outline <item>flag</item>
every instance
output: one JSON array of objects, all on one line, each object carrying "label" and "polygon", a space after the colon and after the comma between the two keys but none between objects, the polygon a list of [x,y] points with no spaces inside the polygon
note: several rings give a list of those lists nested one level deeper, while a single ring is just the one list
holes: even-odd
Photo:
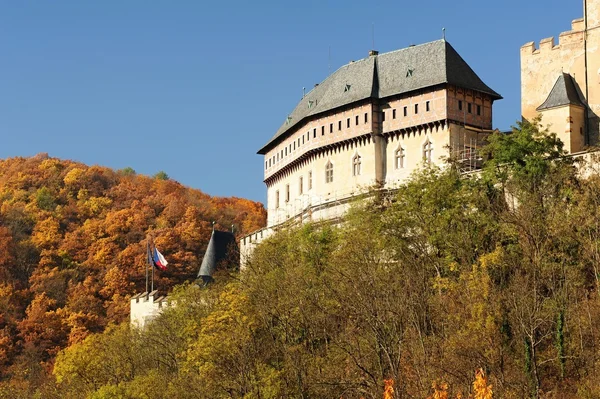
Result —
[{"label": "flag", "polygon": [[162,254],[158,251],[156,247],[155,246],[154,251],[154,252],[152,257],[153,263],[155,267],[164,272],[167,268],[168,263]]}]

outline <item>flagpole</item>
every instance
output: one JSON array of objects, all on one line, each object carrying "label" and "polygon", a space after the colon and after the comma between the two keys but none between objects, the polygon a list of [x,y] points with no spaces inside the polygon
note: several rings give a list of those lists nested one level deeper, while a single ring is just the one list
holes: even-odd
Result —
[{"label": "flagpole", "polygon": [[150,258],[150,250],[149,237],[147,237],[147,253],[145,265],[145,278],[146,276],[145,292],[148,293],[149,277],[148,269]]},{"label": "flagpole", "polygon": [[[153,264],[152,270],[151,287],[151,292],[155,291],[154,290],[154,270],[155,268]],[[154,242],[152,240],[152,250],[156,249],[155,248]]]}]

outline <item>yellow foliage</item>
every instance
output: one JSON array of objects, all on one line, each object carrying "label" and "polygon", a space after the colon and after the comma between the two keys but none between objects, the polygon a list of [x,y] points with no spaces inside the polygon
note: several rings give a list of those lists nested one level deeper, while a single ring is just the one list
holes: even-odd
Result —
[{"label": "yellow foliage", "polygon": [[492,399],[493,392],[492,389],[492,385],[488,385],[488,381],[483,370],[480,369],[476,371],[475,380],[473,383],[474,399]]},{"label": "yellow foliage", "polygon": [[448,384],[444,382],[435,382],[432,384],[432,388],[434,391],[432,395],[427,398],[429,399],[448,399]]},{"label": "yellow foliage", "polygon": [[394,387],[394,380],[392,379],[386,379],[388,380],[384,380],[385,386],[383,397],[383,399],[393,399],[394,390],[393,385]]},{"label": "yellow foliage", "polygon": [[66,175],[63,180],[63,182],[67,185],[73,184],[79,181],[81,177],[82,176],[83,176],[85,172],[83,169],[79,168],[72,168]]}]

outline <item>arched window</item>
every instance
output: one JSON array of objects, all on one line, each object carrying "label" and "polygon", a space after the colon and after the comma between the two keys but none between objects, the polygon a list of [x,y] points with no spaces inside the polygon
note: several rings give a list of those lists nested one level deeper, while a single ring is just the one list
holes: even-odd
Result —
[{"label": "arched window", "polygon": [[333,165],[330,160],[328,162],[326,165],[325,171],[326,183],[330,183],[333,182]]},{"label": "arched window", "polygon": [[423,146],[423,158],[425,163],[429,165],[431,164],[433,147],[431,142],[430,142],[428,138],[427,140]]},{"label": "arched window", "polygon": [[404,168],[405,153],[405,149],[401,147],[400,147],[396,150],[395,155],[395,165],[396,169],[400,169]]},{"label": "arched window", "polygon": [[361,156],[357,154],[353,157],[352,162],[352,164],[353,176],[357,176],[361,174]]}]

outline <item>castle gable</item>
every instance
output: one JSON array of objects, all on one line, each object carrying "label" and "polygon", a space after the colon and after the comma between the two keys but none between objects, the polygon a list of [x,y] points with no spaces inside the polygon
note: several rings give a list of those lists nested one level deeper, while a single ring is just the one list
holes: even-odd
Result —
[{"label": "castle gable", "polygon": [[545,102],[537,108],[537,111],[541,111],[553,108],[569,105],[578,105],[584,107],[584,103],[581,99],[576,84],[570,75],[565,73],[561,73]]}]

